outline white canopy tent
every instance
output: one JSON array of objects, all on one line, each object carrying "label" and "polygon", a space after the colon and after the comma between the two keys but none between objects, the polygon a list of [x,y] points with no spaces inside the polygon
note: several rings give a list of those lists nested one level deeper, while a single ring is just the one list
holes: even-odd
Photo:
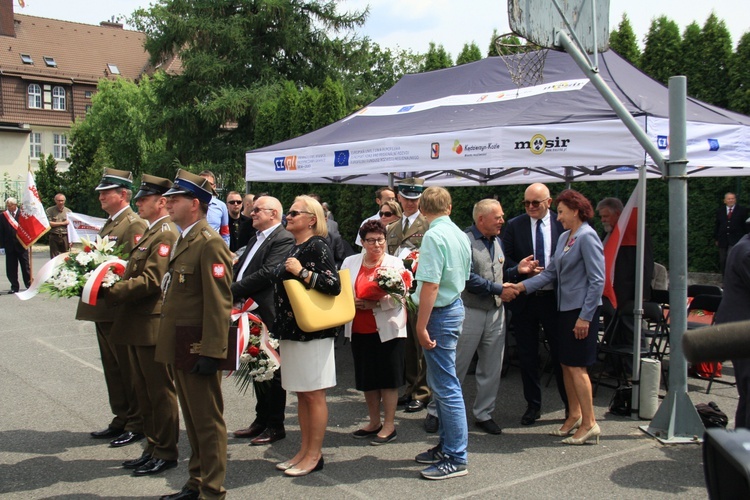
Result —
[{"label": "white canopy tent", "polygon": [[[517,89],[500,58],[487,58],[476,62],[437,71],[406,76],[374,103],[335,123],[305,135],[246,153],[246,177],[247,181],[369,184],[380,185],[387,183],[389,172],[397,177],[416,175],[427,179],[426,184],[455,186],[520,184],[585,180],[636,179],[636,166],[645,165],[651,178],[662,174],[568,53],[552,51],[547,55],[543,84]],[[736,170],[750,166],[750,118],[691,99],[687,102],[688,176],[730,176],[750,174],[750,170]],[[599,73],[655,145],[667,156],[669,152],[668,90],[610,50],[599,55]]]}]

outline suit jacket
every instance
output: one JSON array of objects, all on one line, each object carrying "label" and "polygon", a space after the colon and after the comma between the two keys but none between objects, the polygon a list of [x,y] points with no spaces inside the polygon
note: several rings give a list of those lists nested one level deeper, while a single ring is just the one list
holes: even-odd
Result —
[{"label": "suit jacket", "polygon": [[388,225],[386,238],[388,249],[388,253],[392,255],[398,255],[399,248],[402,247],[413,249],[419,249],[425,232],[429,229],[429,224],[424,216],[421,213],[410,226],[406,233],[403,232],[403,219],[395,221]]},{"label": "suit jacket", "polygon": [[[274,268],[283,261],[295,243],[294,237],[280,224],[263,242],[248,265],[241,280],[231,283],[231,292],[234,300],[252,298],[258,305],[257,312],[265,324],[270,327],[273,323],[275,318],[275,311],[273,289]],[[257,240],[257,235],[253,235],[249,241],[245,252],[234,266],[234,276],[238,274],[248,257],[250,250],[255,244]]]},{"label": "suit jacket", "polygon": [[[399,305],[391,296],[387,295],[379,300],[379,306],[373,310],[379,336],[381,343],[397,338],[406,338],[407,334],[406,327],[406,307]],[[360,253],[346,258],[341,269],[349,268],[350,272],[351,284],[342,283],[342,286],[350,286],[354,289],[356,280],[361,268],[365,253]],[[381,266],[397,268],[395,269],[404,270],[403,260],[391,255],[385,255]],[[345,324],[345,338],[351,338],[352,332],[352,322]]]},{"label": "suit jacket", "polygon": [[[502,246],[505,257],[504,270],[504,277],[506,281],[518,282],[524,280],[526,276],[518,273],[517,266],[522,259],[534,254],[533,240],[532,238],[530,216],[525,213],[512,219],[505,224],[502,235]],[[561,224],[557,219],[557,215],[554,211],[550,211],[550,227],[552,238],[551,242],[552,254],[554,254],[554,246],[564,230]],[[507,304],[509,308],[514,314],[518,314],[525,306],[527,301],[527,295],[522,294]]]},{"label": "suit jacket", "polygon": [[[130,254],[147,229],[147,223],[135,214],[129,206],[113,220],[108,220],[99,232],[100,237],[108,236],[110,241],[116,241],[116,247],[122,246],[123,252]],[[99,322],[113,322],[116,308],[111,306],[104,300],[98,300],[96,306],[92,306],[79,302],[75,319]]]},{"label": "suit jacket", "polygon": [[[7,254],[21,254],[27,251],[26,250],[18,239],[16,230],[8,221],[4,213],[0,213],[0,248],[4,248]],[[17,220],[20,208],[17,208],[15,214],[9,214]]]},{"label": "suit jacket", "polygon": [[745,221],[748,217],[748,212],[746,208],[736,204],[733,209],[733,213],[731,219],[727,219],[727,206],[720,206],[716,211],[714,231],[714,238],[720,248],[726,248],[735,244],[747,233]]},{"label": "suit jacket", "polygon": [[165,280],[161,319],[155,354],[156,361],[173,364],[175,356],[176,331],[179,326],[199,326],[202,330],[200,355],[224,360],[227,355],[228,332],[232,305],[230,287],[232,279],[232,260],[230,251],[220,235],[209,226],[204,217],[177,244],[169,263],[168,276]]},{"label": "suit jacket", "polygon": [[750,281],[750,235],[744,235],[730,252],[727,259],[723,285],[723,296],[714,319],[717,324],[737,321],[750,320]]},{"label": "suit jacket", "polygon": [[177,227],[166,217],[147,230],[132,252],[122,280],[114,284],[105,295],[108,305],[116,307],[111,333],[114,343],[132,345],[155,345],[158,334],[162,301],[161,281],[168,269],[170,255],[179,234]]},{"label": "suit jacket", "polygon": [[554,256],[543,272],[524,281],[527,293],[532,293],[550,283],[555,283],[558,307],[558,311],[568,311],[581,308],[580,318],[589,321],[594,317],[601,302],[605,279],[603,247],[601,241],[596,232],[589,224],[584,222],[575,234],[575,240],[572,245],[568,246],[570,231],[565,231],[558,240]]},{"label": "suit jacket", "polygon": [[[617,297],[618,307],[621,307],[627,303],[634,301],[635,297],[636,260],[637,246],[621,246],[618,251],[614,266],[614,273],[613,288]],[[653,279],[654,269],[654,263],[651,238],[647,230],[645,234],[644,250],[643,273],[643,301],[649,301],[651,296],[651,284]]]}]

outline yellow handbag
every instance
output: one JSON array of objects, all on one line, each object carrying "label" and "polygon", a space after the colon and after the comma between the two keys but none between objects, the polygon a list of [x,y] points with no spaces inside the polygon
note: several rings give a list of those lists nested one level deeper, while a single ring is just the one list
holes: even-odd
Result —
[{"label": "yellow handbag", "polygon": [[291,304],[297,324],[302,331],[309,332],[314,332],[346,324],[355,317],[355,307],[353,291],[351,284],[349,269],[339,270],[339,278],[341,285],[341,293],[336,296],[325,294],[313,289],[307,289],[300,280],[292,279],[284,280],[283,283]]}]

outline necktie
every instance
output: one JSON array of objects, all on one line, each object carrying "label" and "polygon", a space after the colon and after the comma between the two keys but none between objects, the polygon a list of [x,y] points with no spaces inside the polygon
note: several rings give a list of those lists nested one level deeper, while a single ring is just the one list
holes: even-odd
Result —
[{"label": "necktie", "polygon": [[537,260],[539,264],[539,267],[545,267],[545,249],[544,238],[542,226],[542,220],[538,219],[536,225],[536,242],[534,256],[535,260]]},{"label": "necktie", "polygon": [[730,220],[732,216],[733,208],[734,207],[729,207],[729,209],[727,215],[727,219]]},{"label": "necktie", "polygon": [[406,218],[405,221],[403,228],[403,233],[406,234],[409,228],[409,218]]}]

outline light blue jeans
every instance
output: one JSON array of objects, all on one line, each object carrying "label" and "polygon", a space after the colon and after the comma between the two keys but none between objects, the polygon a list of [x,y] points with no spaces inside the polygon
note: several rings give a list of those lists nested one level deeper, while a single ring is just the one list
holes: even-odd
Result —
[{"label": "light blue jeans", "polygon": [[463,464],[467,463],[468,430],[465,406],[460,382],[456,373],[456,347],[462,328],[464,317],[464,307],[460,298],[448,306],[433,309],[427,326],[427,330],[432,340],[436,342],[436,347],[430,350],[423,350],[427,366],[427,382],[432,391],[432,396],[436,404],[437,415],[439,419],[439,435],[443,453],[455,461]]}]

